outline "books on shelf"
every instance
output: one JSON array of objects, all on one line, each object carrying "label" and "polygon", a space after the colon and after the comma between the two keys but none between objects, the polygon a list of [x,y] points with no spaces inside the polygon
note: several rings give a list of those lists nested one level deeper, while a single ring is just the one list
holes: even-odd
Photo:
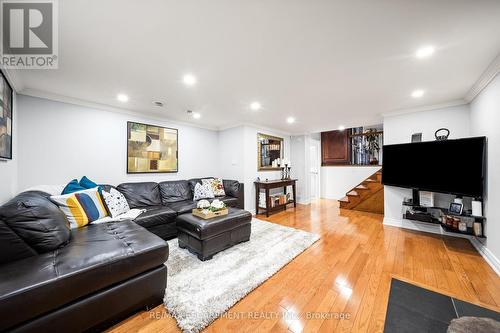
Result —
[{"label": "books on shelf", "polygon": [[[288,194],[281,194],[271,195],[270,198],[270,207],[272,208],[278,206],[287,204],[292,199],[291,197],[291,193],[286,193]],[[266,200],[265,193],[260,193],[259,196],[259,207],[264,208],[266,208]]]}]

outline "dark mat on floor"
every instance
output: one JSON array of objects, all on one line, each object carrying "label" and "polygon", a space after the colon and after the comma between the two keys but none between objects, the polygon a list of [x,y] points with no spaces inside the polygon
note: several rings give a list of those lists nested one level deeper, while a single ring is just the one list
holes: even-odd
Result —
[{"label": "dark mat on floor", "polygon": [[500,321],[500,313],[469,303],[458,300],[396,279],[392,279],[388,305],[384,329],[384,333],[412,333],[417,332],[446,333],[448,327],[452,319],[458,318],[463,316],[486,317]]}]

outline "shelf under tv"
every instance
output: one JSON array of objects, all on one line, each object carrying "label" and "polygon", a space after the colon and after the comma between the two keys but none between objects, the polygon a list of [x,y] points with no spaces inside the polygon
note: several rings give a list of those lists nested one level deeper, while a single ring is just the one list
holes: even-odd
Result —
[{"label": "shelf under tv", "polygon": [[420,212],[412,213],[406,212],[402,217],[408,220],[415,221],[423,223],[436,224],[440,224],[440,220],[433,218],[431,214]]},{"label": "shelf under tv", "polygon": [[468,217],[482,220],[486,220],[486,217],[482,216],[475,216],[470,214],[464,213],[460,215],[454,213],[450,213],[448,209],[446,208],[434,206],[427,206],[415,205],[410,202],[403,202],[403,206],[408,206],[416,208],[420,208],[425,209],[423,208],[433,209],[437,209],[442,210],[444,214],[453,216],[462,217]]},{"label": "shelf under tv", "polygon": [[467,228],[467,231],[461,231],[450,227],[446,225],[441,223],[440,225],[443,230],[449,233],[454,233],[459,234],[472,236],[481,238],[486,239],[486,236],[478,236],[473,233],[473,229],[471,228]]},{"label": "shelf under tv", "polygon": [[[457,215],[459,214],[450,213],[447,208],[437,207],[431,207],[416,205],[411,202],[403,202],[404,207],[405,206],[414,208],[414,212],[406,212],[403,214],[403,218],[421,223],[426,223],[434,225],[440,225],[443,231],[450,233],[472,236],[485,239],[486,237],[484,234],[484,222],[486,221],[486,217],[480,216],[474,216],[470,214],[465,214]],[[476,222],[481,223],[481,227],[482,235],[475,235],[473,227],[467,227],[467,231],[461,231],[457,229],[445,224],[440,220],[436,218],[430,213],[429,214],[428,209],[440,210],[444,215],[453,216],[459,218],[472,218]]]}]

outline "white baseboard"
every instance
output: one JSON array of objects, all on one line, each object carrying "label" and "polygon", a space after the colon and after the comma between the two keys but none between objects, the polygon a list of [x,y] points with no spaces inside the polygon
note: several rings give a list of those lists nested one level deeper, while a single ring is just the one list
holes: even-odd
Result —
[{"label": "white baseboard", "polygon": [[399,219],[384,217],[383,224],[385,225],[420,231],[439,234],[441,233],[441,228],[437,225],[430,224],[417,222],[404,219]]},{"label": "white baseboard", "polygon": [[430,233],[450,236],[470,239],[472,236],[446,232],[440,226],[440,225],[422,222],[415,221],[404,219],[397,219],[384,217],[383,225],[385,225],[403,228],[413,230]]},{"label": "white baseboard", "polygon": [[500,276],[500,260],[483,244],[474,236],[452,233],[444,231],[439,225],[420,222],[403,219],[397,219],[384,217],[383,223],[384,225],[402,228],[419,231],[455,237],[465,238],[469,240],[479,253],[498,275]]},{"label": "white baseboard", "polygon": [[500,277],[500,260],[482,243],[477,239],[477,238],[473,237],[469,240],[472,244],[485,260]]}]

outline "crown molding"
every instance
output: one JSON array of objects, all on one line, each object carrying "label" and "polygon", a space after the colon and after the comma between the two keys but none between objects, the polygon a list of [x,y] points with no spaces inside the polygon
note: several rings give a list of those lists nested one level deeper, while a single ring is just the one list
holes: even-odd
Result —
[{"label": "crown molding", "polygon": [[476,96],[500,73],[500,53],[490,64],[462,99],[452,101],[444,103],[413,108],[396,110],[381,114],[383,117],[387,117],[401,115],[418,112],[427,111],[468,104],[473,101]]},{"label": "crown molding", "polygon": [[157,121],[167,122],[179,125],[192,127],[214,131],[219,131],[218,127],[202,125],[180,121],[166,117],[159,116],[151,113],[143,113],[127,109],[118,108],[104,104],[92,102],[76,98],[51,93],[33,89],[25,89],[17,93],[19,94],[59,102],[96,109],[109,112],[122,114],[149,119]]},{"label": "crown molding", "polygon": [[292,136],[291,133],[273,128],[267,127],[252,123],[245,122],[241,122],[226,126],[207,126],[184,122],[173,119],[152,114],[144,113],[139,112],[127,109],[117,108],[109,105],[98,103],[88,101],[63,95],[55,94],[43,91],[32,89],[25,89],[17,93],[18,94],[65,103],[116,113],[145,118],[158,121],[168,121],[169,123],[192,127],[214,131],[218,132],[237,127],[243,126],[252,127],[261,130],[273,132],[280,135],[287,136]]},{"label": "crown molding", "polygon": [[220,126],[218,127],[219,131],[223,131],[239,127],[245,126],[245,124],[240,122],[236,122],[238,123],[233,123],[228,125]]},{"label": "crown molding", "polygon": [[281,130],[269,127],[264,126],[257,124],[249,122],[238,122],[233,124],[225,126],[218,127],[218,131],[223,131],[238,127],[251,127],[259,130],[273,132],[279,135],[286,136],[290,136],[297,135],[290,132],[288,132]]},{"label": "crown molding", "polygon": [[383,118],[388,117],[408,114],[413,113],[428,111],[429,111],[446,108],[451,107],[459,106],[468,104],[468,102],[463,99],[460,99],[452,101],[449,102],[430,105],[415,107],[416,108],[400,109],[396,110],[385,113],[382,114]]},{"label": "crown molding", "polygon": [[[343,122],[343,128],[348,129],[358,127],[363,127],[368,128],[383,124],[383,118],[379,115],[375,115],[369,118],[367,117],[359,117],[354,120],[351,120]],[[335,130],[338,130],[338,127],[332,126],[327,127],[318,127],[313,129],[306,132],[303,132],[299,134],[293,134],[296,135],[307,135]]]},{"label": "crown molding", "polygon": [[483,89],[500,73],[500,53],[490,64],[487,68],[481,75],[471,88],[465,95],[464,100],[469,103],[479,94],[480,94]]}]

